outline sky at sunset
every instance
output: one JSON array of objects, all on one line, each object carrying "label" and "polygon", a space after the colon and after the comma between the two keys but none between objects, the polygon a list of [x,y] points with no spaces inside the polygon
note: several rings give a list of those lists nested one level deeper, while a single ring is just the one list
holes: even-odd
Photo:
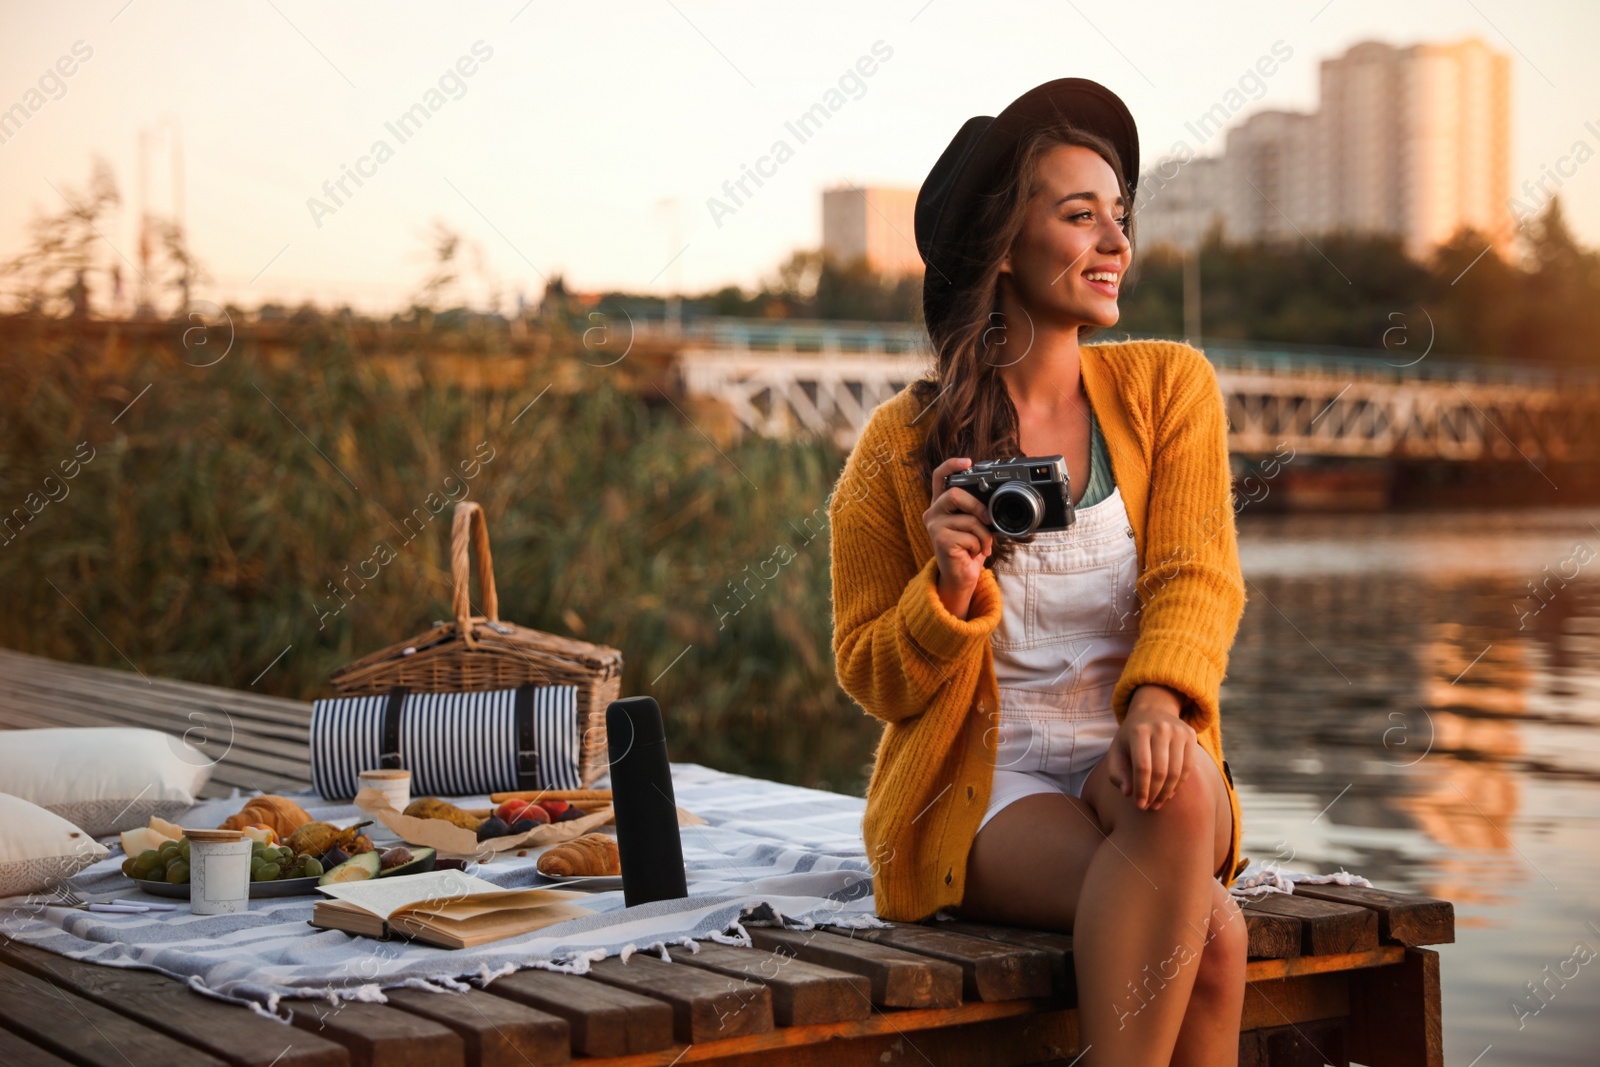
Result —
[{"label": "sky at sunset", "polygon": [[[95,154],[113,165],[125,206],[103,234],[113,254],[135,259],[139,134],[149,132],[151,209],[172,209],[172,141],[182,138],[184,210],[192,247],[214,280],[196,294],[246,304],[308,298],[374,308],[398,306],[429,271],[429,231],[437,221],[466,237],[473,298],[485,302],[490,286],[534,300],[557,271],[576,289],[701,290],[730,283],[753,287],[793,249],[820,243],[820,190],[841,182],[915,186],[966,117],[993,113],[1036,83],[1072,74],[1103,82],[1126,100],[1138,122],[1147,164],[1182,139],[1199,155],[1220,152],[1220,136],[1199,144],[1186,125],[1217,103],[1277,41],[1293,54],[1239,113],[1315,107],[1318,63],[1365,39],[1401,45],[1476,36],[1512,57],[1512,191],[1571,153],[1580,139],[1600,153],[1600,4],[1451,0],[1378,4],[1353,0],[1208,4],[966,3],[955,1],[784,5],[645,0],[627,3],[311,4],[287,0],[222,6],[142,0],[42,5],[10,1],[0,7],[0,110],[22,103],[29,116],[0,142],[0,256],[22,249],[32,215],[61,210],[64,195],[86,186]],[[1600,246],[1600,161],[1568,164],[1560,195],[1580,240]],[[736,203],[724,191],[782,139],[792,150]],[[786,125],[820,101],[832,101],[831,118],[802,142]]]}]

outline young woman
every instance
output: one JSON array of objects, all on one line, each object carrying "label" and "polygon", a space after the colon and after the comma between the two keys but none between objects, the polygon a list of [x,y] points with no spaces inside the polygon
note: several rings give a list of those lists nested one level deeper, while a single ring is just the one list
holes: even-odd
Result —
[{"label": "young woman", "polygon": [[[1240,807],[1221,748],[1218,691],[1245,598],[1235,539],[1223,399],[1205,356],[1184,343],[1151,341],[1079,346],[1084,331],[1118,322],[1117,298],[1131,265],[1138,137],[1123,102],[1095,82],[1065,78],[1031,90],[994,119],[970,119],[935,166],[917,199],[916,236],[925,261],[924,305],[937,371],[875,409],[830,498],[836,664],[841,687],[886,725],[874,761],[863,825],[881,917],[914,922],[943,909],[966,917],[1073,933],[1083,1064],[1236,1063],[1247,941],[1243,918],[1227,890],[1239,870]],[[1065,458],[1075,522],[1016,541],[996,534],[982,499],[944,480],[978,460],[1059,454]]]}]

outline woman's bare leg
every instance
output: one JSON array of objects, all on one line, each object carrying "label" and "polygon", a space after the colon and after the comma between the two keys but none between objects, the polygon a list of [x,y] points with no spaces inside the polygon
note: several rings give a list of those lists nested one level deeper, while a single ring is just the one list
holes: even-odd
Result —
[{"label": "woman's bare leg", "polygon": [[1244,996],[1248,941],[1245,919],[1237,903],[1219,881],[1212,880],[1213,903],[1209,914],[1207,939],[1171,1062],[1172,1067],[1215,1067],[1219,1065],[1236,1065]]},{"label": "woman's bare leg", "polygon": [[[1168,979],[1157,997],[1130,1001],[1129,983],[1148,977],[1151,990],[1162,981],[1153,975],[1173,946],[1152,959],[1146,942],[1158,944],[1184,926],[1184,915],[1172,907],[1187,881],[1195,899],[1189,919],[1193,955],[1201,958],[1214,891],[1223,890],[1213,875],[1227,857],[1232,817],[1221,775],[1212,758],[1195,744],[1190,751],[1195,770],[1160,810],[1142,811],[1110,783],[1104,761],[1091,772],[1082,799],[1059,794],[1032,795],[1002,808],[976,836],[968,858],[964,900],[958,911],[969,918],[1075,933],[1074,956],[1078,980],[1080,1033],[1087,1054],[1081,1064],[1166,1064],[1173,1052],[1196,980],[1194,962],[1177,970],[1184,988]],[[1215,1059],[1193,1059],[1193,1063],[1235,1063],[1243,983],[1242,965],[1199,987],[1203,995],[1217,994],[1214,1011],[1228,1011],[1219,988],[1236,979],[1235,1007],[1231,1009],[1232,1045],[1200,1025],[1186,1047]],[[1089,878],[1097,862],[1110,890],[1091,903]],[[1107,931],[1142,927],[1167,935],[1142,938],[1110,936]],[[1118,1033],[1113,999],[1116,988],[1124,992],[1123,1017],[1130,1027]],[[1093,797],[1120,822],[1104,821],[1089,799]],[[1199,873],[1178,875],[1185,858]],[[1153,889],[1138,870],[1148,870],[1158,889]],[[1217,948],[1213,963],[1224,962],[1224,945]],[[1124,892],[1135,879],[1145,892]],[[1127,810],[1115,811],[1119,799]]]},{"label": "woman's bare leg", "polygon": [[[1160,809],[1143,810],[1111,782],[1104,760],[1091,772],[1082,795],[1096,813],[1107,836],[1090,861],[1079,890],[1078,917],[1074,932],[1074,957],[1079,989],[1078,1028],[1085,1048],[1084,1067],[1104,1065],[1164,1067],[1171,1060],[1191,996],[1206,936],[1216,881],[1214,872],[1225,861],[1231,832],[1231,814],[1221,774],[1212,758],[1191,739],[1187,756],[1194,770]],[[1217,1063],[1233,1063],[1236,1047]]]},{"label": "woman's bare leg", "polygon": [[1079,891],[1088,863],[1105,838],[1091,808],[1081,799],[1062,793],[1029,795],[1004,807],[977,833],[968,857],[964,898],[958,913],[972,919],[1071,933],[1077,912]]}]

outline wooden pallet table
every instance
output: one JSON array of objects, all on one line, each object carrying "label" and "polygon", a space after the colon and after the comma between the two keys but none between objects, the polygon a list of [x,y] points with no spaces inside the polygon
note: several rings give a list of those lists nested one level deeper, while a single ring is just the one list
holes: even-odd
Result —
[{"label": "wooden pallet table", "polygon": [[[586,977],[528,968],[467,993],[391,990],[388,1004],[300,1002],[292,1027],[199,995],[161,974],[82,963],[3,939],[0,948],[0,1062],[10,1064],[230,1064],[236,1067],[432,1067],[579,1063],[610,1067],[670,1067],[675,1064],[878,1065],[902,1062],[983,1065],[1069,1063],[1080,1053],[1071,936],[964,921],[931,922],[868,930],[747,927],[755,944],[747,949],[700,942],[698,952],[673,947],[670,963],[649,952],[599,961]],[[1438,945],[1454,941],[1454,909],[1448,901],[1390,891],[1317,884],[1245,905],[1250,951],[1240,1047],[1240,1067],[1365,1064],[1369,1067],[1441,1067],[1442,1059]],[[200,710],[230,744],[214,780],[250,788],[297,789],[308,779],[305,733],[309,705],[171,681],[146,680],[129,672],[84,668],[0,650],[0,727],[140,724],[183,734]]]}]

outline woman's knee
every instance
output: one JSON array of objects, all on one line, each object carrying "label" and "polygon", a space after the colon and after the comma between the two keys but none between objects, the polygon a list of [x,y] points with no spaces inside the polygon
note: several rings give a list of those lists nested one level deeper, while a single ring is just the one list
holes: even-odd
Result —
[{"label": "woman's knee", "polygon": [[1204,985],[1211,991],[1232,991],[1242,985],[1248,956],[1248,933],[1245,918],[1237,903],[1220,883],[1214,883],[1213,905],[1208,917],[1206,939],[1201,955],[1196,980],[1197,986]]},{"label": "woman's knee", "polygon": [[1158,807],[1138,808],[1135,798],[1127,798],[1129,806],[1142,815],[1153,816],[1165,828],[1176,834],[1209,842],[1213,835],[1217,812],[1216,783],[1206,769],[1212,764],[1211,757],[1191,738],[1185,757],[1186,774],[1174,792]]}]

